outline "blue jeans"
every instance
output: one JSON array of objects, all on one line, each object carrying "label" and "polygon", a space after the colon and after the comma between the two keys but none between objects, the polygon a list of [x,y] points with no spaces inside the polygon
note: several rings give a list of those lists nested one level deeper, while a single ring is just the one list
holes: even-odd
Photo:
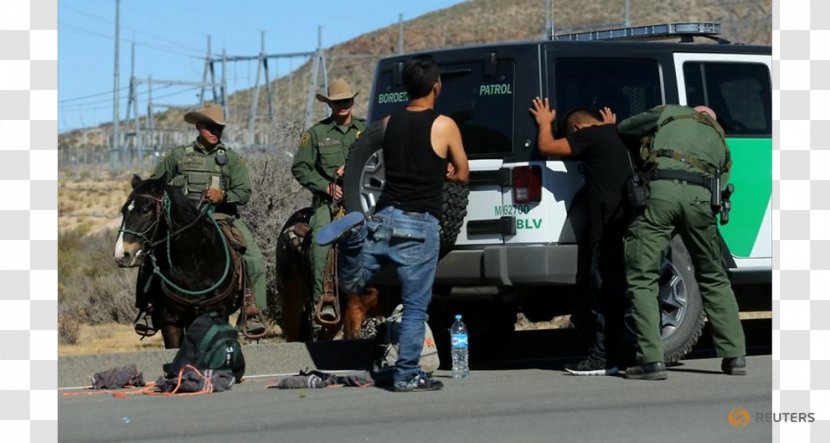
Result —
[{"label": "blue jeans", "polygon": [[403,310],[399,331],[399,353],[394,376],[395,382],[408,382],[420,372],[419,360],[422,350],[425,332],[426,311],[431,298],[439,250],[439,222],[432,214],[405,212],[393,207],[386,207],[374,215],[362,225],[357,234],[339,242],[339,271],[340,289],[346,293],[360,293],[384,263],[391,263],[395,266],[401,287]]}]

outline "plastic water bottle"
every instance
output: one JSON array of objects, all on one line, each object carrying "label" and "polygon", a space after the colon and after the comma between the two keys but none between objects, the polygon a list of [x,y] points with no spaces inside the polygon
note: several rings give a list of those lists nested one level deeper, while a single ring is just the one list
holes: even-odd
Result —
[{"label": "plastic water bottle", "polygon": [[464,378],[469,375],[468,356],[468,332],[460,314],[455,315],[455,321],[452,325],[450,330],[451,340],[452,368],[452,378],[456,379],[460,378]]}]

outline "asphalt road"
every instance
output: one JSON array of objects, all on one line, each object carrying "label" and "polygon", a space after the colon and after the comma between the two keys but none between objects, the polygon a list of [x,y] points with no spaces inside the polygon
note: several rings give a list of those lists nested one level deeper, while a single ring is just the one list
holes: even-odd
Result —
[{"label": "asphalt road", "polygon": [[[79,389],[61,389],[59,401],[59,440],[67,442],[147,441],[158,442],[371,442],[375,441],[414,442],[588,442],[609,441],[666,442],[771,441],[771,424],[753,421],[757,413],[771,412],[770,321],[744,323],[750,349],[749,374],[743,378],[723,375],[706,339],[681,366],[670,368],[669,380],[662,382],[634,381],[616,377],[574,377],[561,372],[562,364],[568,360],[567,347],[557,346],[560,352],[551,354],[549,344],[569,342],[568,334],[544,332],[518,334],[507,353],[473,369],[470,379],[452,381],[445,370],[436,375],[446,383],[442,392],[394,393],[377,388],[338,388],[291,390],[267,389],[281,377],[276,372],[293,372],[308,365],[333,369],[354,368],[370,349],[368,341],[303,344],[259,345],[246,347],[249,370],[245,381],[222,393],[188,397],[129,395],[119,399],[107,393],[78,396]],[[60,362],[61,386],[75,386],[78,375],[97,363],[99,370],[134,358],[153,368],[154,360],[165,361],[165,352],[155,356],[123,354]],[[727,413],[738,406],[747,409],[753,418],[746,427],[735,429],[727,420]],[[150,381],[161,370],[145,370]]]},{"label": "asphalt road", "polygon": [[157,442],[428,442],[566,442],[633,441],[642,442],[771,441],[771,424],[751,422],[739,430],[730,425],[726,416],[733,407],[744,407],[754,417],[757,412],[771,412],[771,357],[755,356],[748,358],[749,375],[740,378],[720,374],[719,359],[694,359],[670,370],[669,380],[660,382],[634,381],[616,377],[575,377],[554,369],[473,370],[469,379],[451,380],[443,370],[437,375],[446,383],[442,391],[418,393],[393,393],[377,388],[346,387],[298,390],[267,389],[278,377],[251,378],[223,393],[190,397],[163,397],[138,395],[116,398],[108,394],[59,398],[59,435],[62,442],[152,441]]}]

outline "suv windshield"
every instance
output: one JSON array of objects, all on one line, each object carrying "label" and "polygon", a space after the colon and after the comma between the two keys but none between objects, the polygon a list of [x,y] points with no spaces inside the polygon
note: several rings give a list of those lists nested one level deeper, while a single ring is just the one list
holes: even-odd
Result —
[{"label": "suv windshield", "polygon": [[[514,96],[514,64],[509,61],[499,61],[488,76],[484,62],[464,63],[441,66],[442,90],[436,104],[437,111],[454,119],[460,128],[465,150],[470,159],[502,157],[505,153],[512,153]],[[400,81],[394,82],[391,69],[380,73],[377,82],[377,94],[372,105],[372,120],[378,120],[400,108],[409,99]]]}]

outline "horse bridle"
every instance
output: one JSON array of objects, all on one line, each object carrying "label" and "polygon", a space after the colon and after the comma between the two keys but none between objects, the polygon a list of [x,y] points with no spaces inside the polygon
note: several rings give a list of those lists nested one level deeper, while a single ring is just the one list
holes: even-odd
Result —
[{"label": "horse bridle", "polygon": [[[160,198],[149,194],[137,194],[133,197],[142,197],[147,198],[156,202],[156,217],[153,223],[143,232],[139,232],[126,229],[123,227],[126,220],[123,221],[118,233],[126,233],[138,236],[142,241],[142,251],[146,250],[148,251],[171,238],[180,234],[193,226],[205,215],[210,211],[209,205],[203,205],[197,216],[193,220],[174,231],[170,232],[173,228],[171,216],[169,216],[170,200],[166,190]],[[168,234],[167,238],[153,241],[156,237],[162,214],[168,226]],[[146,234],[152,229],[152,234],[148,237]]]},{"label": "horse bridle", "polygon": [[[120,235],[124,233],[137,236],[142,241],[142,246],[137,255],[141,253],[148,253],[157,245],[162,241],[153,241],[158,231],[158,230],[165,200],[169,206],[169,197],[165,191],[161,198],[148,194],[137,194],[132,196],[132,200],[138,197],[147,198],[156,202],[155,218],[154,222],[145,230],[141,232],[126,229],[125,226],[127,220],[125,216],[118,233]],[[147,233],[152,230],[152,232],[148,238]],[[171,222],[168,219],[168,229]]]},{"label": "horse bridle", "polygon": [[[225,240],[220,240],[224,248],[226,259],[225,268],[221,277],[210,287],[203,290],[193,291],[180,287],[162,273],[152,252],[155,247],[166,242],[167,246],[168,263],[172,264],[170,247],[172,238],[192,227],[204,216],[211,212],[212,205],[208,204],[202,205],[198,215],[191,221],[172,232],[172,220],[169,213],[170,205],[170,198],[165,190],[161,198],[148,194],[136,194],[132,198],[141,197],[150,199],[156,202],[156,217],[153,223],[143,232],[134,231],[124,228],[126,217],[118,233],[126,233],[138,236],[142,241],[142,246],[137,255],[143,251],[150,257],[154,269],[152,274],[161,277],[162,282],[180,292],[191,295],[202,295],[213,291],[218,288],[228,275],[231,255]],[[163,213],[168,228],[167,233],[164,239],[155,240]],[[210,218],[214,225],[221,235],[221,229],[215,220]],[[152,228],[153,232],[150,237],[146,235]],[[146,286],[149,287],[152,279],[148,279]]]}]

